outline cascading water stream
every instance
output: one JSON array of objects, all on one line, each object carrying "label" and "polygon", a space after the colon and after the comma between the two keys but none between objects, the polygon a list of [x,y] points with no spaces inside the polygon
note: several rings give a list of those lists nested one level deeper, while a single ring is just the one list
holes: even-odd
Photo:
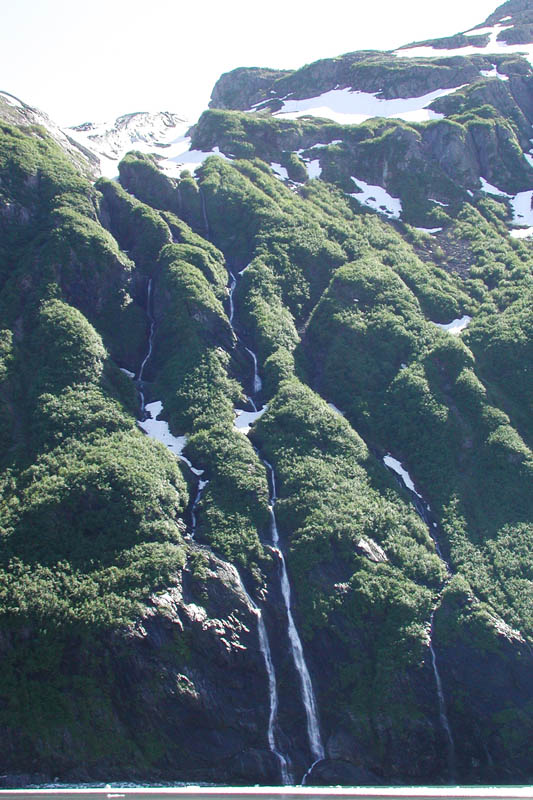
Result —
[{"label": "cascading water stream", "polygon": [[[416,511],[428,528],[429,533],[435,545],[437,554],[445,566],[448,577],[445,583],[451,576],[452,572],[449,564],[443,555],[436,533],[437,523],[432,519],[430,506],[416,490],[410,476],[397,460],[393,458],[389,454],[384,459],[385,466],[392,471],[399,482],[410,494]],[[435,609],[430,616],[429,641],[429,648],[431,656],[432,668],[436,685],[440,723],[445,735],[447,748],[449,776],[453,783],[456,779],[456,758],[455,745],[447,713],[447,709],[441,677],[439,672],[436,654],[433,644],[433,636]]]},{"label": "cascading water stream", "polygon": [[250,348],[245,347],[246,352],[251,356],[253,362],[254,370],[253,390],[254,394],[258,394],[262,389],[262,381],[259,375],[258,371],[258,367],[257,358],[254,352],[249,349]]},{"label": "cascading water stream", "polygon": [[138,375],[137,381],[141,407],[141,414],[144,418],[145,408],[145,397],[142,385],[143,376],[145,367],[152,354],[153,346],[153,340],[155,328],[155,320],[152,311],[152,278],[150,278],[148,282],[147,293],[147,300],[146,311],[150,326],[148,344],[148,350],[141,364]]},{"label": "cascading water stream", "polygon": [[[284,555],[280,547],[279,535],[275,513],[275,506],[277,498],[275,473],[272,465],[258,454],[268,471],[271,489],[270,502],[271,537],[279,557],[281,569],[281,587],[287,620],[288,634],[291,652],[300,683],[301,695],[306,717],[307,732],[310,750],[313,757],[313,764],[311,768],[319,761],[325,758],[325,754],[321,737],[316,701],[308,668],[305,660],[302,643],[293,616],[291,606],[291,590]],[[256,354],[246,346],[245,349],[252,359],[254,372],[253,383],[253,395],[257,395],[262,389],[262,382],[259,374]],[[233,297],[237,281],[235,275],[231,274],[229,292],[230,310],[229,319],[238,340],[240,339],[234,328],[233,321],[235,311]],[[277,709],[277,692],[271,695],[271,722],[269,728],[273,730]],[[252,396],[248,399],[256,412],[257,407]]]},{"label": "cascading water stream", "polygon": [[435,652],[432,641],[433,637],[434,611],[433,611],[430,618],[430,632],[429,645],[436,684],[439,707],[439,717],[441,724],[446,736],[448,755],[448,764],[450,779],[455,783],[456,773],[456,769],[455,746],[447,714],[446,704]]},{"label": "cascading water stream", "polygon": [[202,211],[206,234],[206,238],[209,239],[210,233],[209,223],[207,213],[205,201],[205,195],[200,187],[199,192],[201,200]]},{"label": "cascading water stream", "polygon": [[[235,567],[231,564],[238,583],[257,617],[259,646],[262,654],[268,679],[269,699],[270,706],[267,736],[270,750],[276,757],[279,764],[282,783],[286,785],[292,782],[287,760],[278,749],[276,745],[275,732],[277,724],[278,705],[277,684],[267,632],[261,611],[251,598],[245,588],[240,575]],[[155,328],[155,321],[152,311],[152,278],[148,282],[147,297],[147,315],[150,322],[150,329],[148,345],[148,350],[141,364],[137,380],[141,402],[142,417],[145,418],[145,400],[142,388],[142,380],[145,368],[152,354]],[[185,462],[193,474],[198,477],[203,474],[203,470],[197,470],[181,452],[186,442],[186,437],[175,437],[170,434],[167,423],[160,422],[160,425],[165,427],[164,436],[159,435],[155,437],[167,444],[179,459]],[[197,525],[197,517],[196,510],[208,481],[199,478],[196,495],[191,508],[191,537],[194,538]],[[162,410],[162,404],[158,400],[153,408],[156,419]],[[144,419],[146,433],[150,433],[150,426],[146,431],[146,423]],[[232,291],[236,282],[234,278]],[[146,409],[150,417],[150,410]],[[230,299],[232,304],[232,297],[230,293]]]},{"label": "cascading water stream", "polygon": [[291,781],[291,776],[289,771],[287,759],[281,753],[277,748],[275,738],[275,729],[277,725],[278,702],[277,685],[268,636],[262,614],[261,610],[254,602],[248,593],[237,570],[235,569],[236,575],[241,588],[255,612],[258,622],[258,629],[260,648],[263,656],[268,677],[270,708],[267,736],[271,752],[277,757],[280,767],[281,776],[283,785],[288,785]]},{"label": "cascading water stream", "polygon": [[311,752],[315,762],[324,759],[325,755],[321,737],[315,697],[310,676],[305,659],[302,644],[294,620],[291,608],[291,590],[284,556],[279,546],[279,535],[275,513],[275,505],[277,500],[275,474],[272,466],[267,460],[262,459],[270,475],[271,486],[270,511],[272,541],[278,553],[281,566],[281,588],[287,615],[289,639],[294,663],[299,676],[303,703],[306,715],[308,738]]}]

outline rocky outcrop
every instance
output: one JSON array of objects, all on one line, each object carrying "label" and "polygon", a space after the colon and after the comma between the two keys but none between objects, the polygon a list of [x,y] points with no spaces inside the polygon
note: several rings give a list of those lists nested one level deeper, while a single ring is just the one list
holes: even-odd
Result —
[{"label": "rocky outcrop", "polygon": [[[533,694],[530,677],[533,666],[533,652],[519,631],[515,630],[489,608],[481,604],[469,594],[448,592],[436,615],[435,644],[457,756],[457,768],[464,783],[531,783],[533,776],[529,743],[533,734],[533,724],[531,713]],[[517,736],[517,724],[522,732]]]},{"label": "rocky outcrop", "polygon": [[87,148],[77,142],[56,125],[48,115],[38,109],[28,105],[18,98],[8,92],[0,91],[0,119],[13,125],[20,125],[25,127],[40,126],[45,129],[46,133],[60,146],[75,167],[90,179],[96,178],[99,174],[99,159]]},{"label": "rocky outcrop", "polygon": [[[122,631],[103,632],[94,640],[85,638],[81,632],[64,632],[56,644],[63,652],[59,676],[47,681],[63,687],[58,723],[40,728],[43,721],[37,708],[35,731],[4,729],[0,735],[2,754],[0,770],[12,774],[11,786],[17,773],[29,775],[38,763],[41,780],[81,781],[86,780],[155,780],[214,781],[233,784],[278,782],[279,765],[269,750],[266,735],[269,710],[267,675],[258,644],[257,618],[234,567],[201,548],[190,543],[188,565],[166,590],[152,597],[135,623]],[[22,640],[33,634],[29,631],[3,633],[0,644],[3,660],[13,658]]]}]

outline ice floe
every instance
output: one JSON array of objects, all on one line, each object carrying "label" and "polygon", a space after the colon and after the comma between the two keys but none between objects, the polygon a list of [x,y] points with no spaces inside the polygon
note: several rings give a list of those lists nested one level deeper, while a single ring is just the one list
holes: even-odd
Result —
[{"label": "ice floe", "polygon": [[355,198],[358,202],[379,212],[390,218],[399,219],[402,211],[402,205],[400,199],[392,197],[383,187],[368,184],[358,178],[351,176],[352,180],[360,191],[349,194]]},{"label": "ice floe", "polygon": [[330,90],[315,97],[284,101],[283,107],[273,115],[289,119],[295,119],[307,115],[330,119],[342,124],[358,124],[372,117],[386,117],[421,122],[433,119],[439,119],[444,116],[427,108],[437,98],[448,95],[463,87],[436,90],[418,97],[387,99],[378,97],[376,93],[368,93],[347,88]]},{"label": "ice floe", "polygon": [[383,457],[383,462],[400,477],[407,488],[421,498],[421,495],[416,491],[415,486],[408,472],[402,466],[400,462],[389,454]]},{"label": "ice floe", "polygon": [[469,315],[464,315],[463,317],[456,319],[452,320],[451,322],[446,324],[433,322],[433,324],[442,329],[453,335],[459,335],[470,323],[472,319]]}]

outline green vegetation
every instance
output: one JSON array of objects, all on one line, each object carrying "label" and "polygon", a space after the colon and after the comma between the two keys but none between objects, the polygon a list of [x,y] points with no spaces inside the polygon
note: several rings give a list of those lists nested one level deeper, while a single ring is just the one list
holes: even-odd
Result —
[{"label": "green vegetation", "polygon": [[[375,53],[353,53],[290,73],[260,70],[238,72],[245,102],[269,101],[259,113],[213,109],[204,113],[192,132],[194,148],[219,149],[230,158],[208,157],[193,177],[186,169],[176,180],[158,171],[157,158],[132,151],[120,164],[120,182],[87,182],[42,129],[0,125],[0,603],[1,641],[0,720],[27,755],[14,768],[61,763],[139,765],[139,775],[168,775],[170,767],[207,769],[194,750],[228,739],[210,775],[227,774],[252,707],[227,717],[250,674],[263,676],[254,623],[226,560],[235,565],[264,615],[270,633],[281,630],[276,554],[272,548],[267,459],[276,475],[276,519],[291,581],[293,608],[315,684],[324,734],[388,781],[422,781],[427,773],[445,779],[429,639],[439,660],[463,777],[530,776],[524,764],[531,694],[524,681],[528,646],[533,640],[533,503],[532,244],[509,237],[510,203],[479,192],[479,175],[511,193],[527,189],[533,178],[521,151],[531,120],[522,92],[529,79],[519,60],[498,58],[498,68],[513,76],[508,84],[481,77],[486,58],[411,60]],[[419,125],[386,118],[348,126],[309,117],[289,121],[269,114],[290,91],[304,91],[310,81],[322,91],[340,84],[392,97],[468,83],[435,104],[449,116]],[[153,349],[143,373],[145,401],[160,400],[172,434],[188,437],[185,454],[204,481],[198,503],[198,477],[163,446],[140,433],[137,388],[118,367],[137,372],[146,353],[150,316],[155,322]],[[403,202],[402,220],[389,221],[352,198],[353,178],[384,187]],[[256,401],[269,406],[246,437],[234,425],[236,408],[251,410],[252,372],[247,346],[256,354],[263,385]],[[387,452],[402,462],[432,512],[430,528],[418,515],[408,492],[382,464]],[[272,648],[284,703],[293,688],[282,635]],[[468,314],[473,320],[457,337],[436,327]],[[306,162],[319,159],[322,180],[308,180]],[[216,94],[238,104],[227,75]],[[269,164],[283,164],[290,180],[279,181]],[[228,291],[232,275],[236,281],[230,325]],[[434,238],[416,229],[415,225],[443,228]],[[487,754],[504,766],[485,771]],[[260,731],[253,753],[266,746]],[[323,652],[336,653],[324,670]]]}]

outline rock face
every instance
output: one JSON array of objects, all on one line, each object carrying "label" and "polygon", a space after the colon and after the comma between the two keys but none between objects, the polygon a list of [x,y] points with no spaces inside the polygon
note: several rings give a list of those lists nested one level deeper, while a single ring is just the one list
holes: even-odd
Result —
[{"label": "rock face", "polygon": [[74,165],[90,178],[98,177],[99,172],[99,161],[97,156],[88,148],[77,142],[57,125],[43,112],[28,105],[11,94],[7,92],[0,91],[0,119],[16,125],[29,126],[35,125],[44,127],[48,133],[68,155]]},{"label": "rock face", "polygon": [[[61,678],[68,682],[63,701],[63,720],[31,746],[31,761],[25,751],[25,731],[5,730],[2,735],[3,758],[14,774],[38,764],[43,780],[161,780],[215,781],[224,783],[277,782],[279,768],[268,748],[266,736],[269,708],[264,662],[258,647],[257,616],[243,592],[235,568],[192,544],[189,550],[189,565],[168,589],[152,597],[142,614],[130,628],[93,641],[73,634],[62,642]],[[2,658],[10,659],[19,644],[14,636],[2,639]],[[98,648],[107,652],[106,663],[101,663],[96,656]],[[99,732],[103,739],[99,744],[93,737]],[[85,704],[83,719],[77,714]]]}]

